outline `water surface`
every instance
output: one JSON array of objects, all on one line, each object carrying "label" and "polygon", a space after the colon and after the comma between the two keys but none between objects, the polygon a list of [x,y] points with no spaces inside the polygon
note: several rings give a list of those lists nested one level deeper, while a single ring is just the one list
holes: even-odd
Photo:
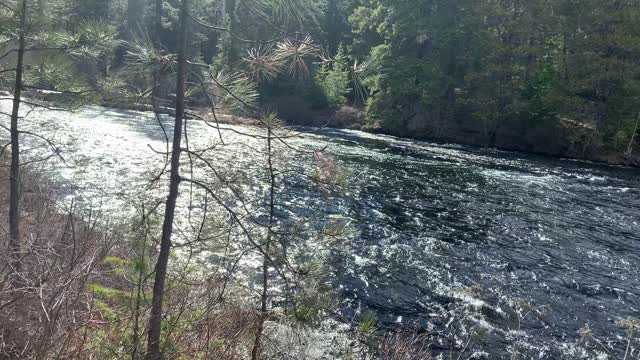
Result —
[{"label": "water surface", "polygon": [[[451,145],[439,145],[353,131],[327,129],[288,140],[298,148],[325,148],[334,155],[338,164],[352,174],[345,190],[328,196],[292,174],[287,180],[286,202],[293,207],[323,210],[324,214],[352,219],[357,235],[331,256],[332,285],[344,295],[343,316],[357,319],[372,310],[384,328],[408,327],[429,333],[434,351],[446,353],[454,340],[458,348],[470,341],[463,358],[509,359],[515,346],[520,358],[542,359],[623,358],[626,342],[620,320],[640,318],[640,170]],[[43,166],[61,193],[101,203],[102,209],[115,214],[129,206],[161,165],[163,157],[152,150],[165,150],[164,135],[152,115],[93,107],[72,114],[65,112],[31,113],[23,126],[47,134],[61,144],[67,164],[48,160]],[[247,179],[264,177],[262,164],[256,164],[255,150],[262,141],[225,130],[223,146],[211,158],[221,168],[244,174]],[[193,122],[189,140],[202,145],[219,142],[217,131]],[[41,157],[47,149],[26,137],[25,159]],[[305,166],[307,160],[284,150],[283,160]],[[578,334],[587,324],[601,345]],[[637,343],[632,346],[633,356],[638,356]],[[250,133],[257,129],[232,127]],[[161,199],[164,193],[159,189],[155,194]],[[253,184],[258,194],[261,185]]]}]

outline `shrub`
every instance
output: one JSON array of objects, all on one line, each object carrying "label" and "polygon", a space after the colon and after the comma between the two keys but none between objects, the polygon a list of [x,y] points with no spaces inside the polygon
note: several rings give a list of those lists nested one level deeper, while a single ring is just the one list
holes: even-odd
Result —
[{"label": "shrub", "polygon": [[336,56],[330,65],[323,65],[316,77],[317,82],[319,83],[327,100],[329,107],[333,108],[337,108],[347,102],[347,97],[351,90],[350,87],[348,60],[341,47]]}]

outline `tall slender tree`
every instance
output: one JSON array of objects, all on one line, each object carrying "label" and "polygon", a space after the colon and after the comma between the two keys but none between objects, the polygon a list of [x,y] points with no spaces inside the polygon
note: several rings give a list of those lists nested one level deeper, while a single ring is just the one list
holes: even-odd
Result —
[{"label": "tall slender tree", "polygon": [[161,44],[163,31],[164,27],[163,28],[164,5],[164,0],[155,0],[153,22],[154,26],[153,29],[153,39],[156,45],[157,46]]},{"label": "tall slender tree", "polygon": [[14,271],[19,272],[20,270],[21,243],[20,226],[20,190],[21,186],[20,177],[20,148],[18,122],[19,116],[23,84],[24,64],[24,57],[26,45],[25,37],[26,35],[28,0],[21,0],[19,34],[15,75],[15,81],[12,112],[10,128],[11,144],[10,192],[9,220],[10,226],[10,248],[13,254],[14,266]]},{"label": "tall slender tree", "polygon": [[[10,178],[9,228],[10,248],[13,255],[15,271],[20,271],[20,255],[23,250],[20,227],[21,172],[20,143],[21,136],[28,136],[43,142],[53,150],[55,155],[59,155],[59,149],[50,140],[33,132],[21,129],[20,123],[23,118],[24,91],[28,90],[39,91],[44,90],[55,91],[65,96],[64,101],[79,102],[91,101],[96,98],[97,89],[89,89],[85,82],[76,78],[69,80],[75,75],[75,69],[82,60],[99,58],[113,46],[113,34],[103,28],[87,23],[81,27],[82,34],[67,32],[52,18],[56,15],[45,12],[43,3],[29,0],[21,0],[16,4],[18,8],[4,7],[0,11],[9,11],[16,24],[15,29],[8,29],[10,40],[13,34],[17,34],[17,38],[6,42],[10,47],[0,56],[1,60],[15,54],[15,68],[9,68],[14,75],[13,82],[12,110],[10,114],[1,113],[10,118],[9,130],[11,139],[10,143],[11,155]],[[28,101],[28,107],[49,107],[36,101]],[[8,72],[2,71],[0,76],[5,76]],[[26,54],[35,54],[30,58]],[[57,3],[48,5],[60,5]]]},{"label": "tall slender tree", "polygon": [[269,268],[270,266],[270,255],[271,245],[274,235],[275,210],[276,182],[276,171],[274,165],[274,150],[273,146],[274,138],[273,129],[276,124],[277,119],[274,114],[264,117],[264,124],[267,129],[266,144],[267,168],[267,172],[269,188],[268,193],[268,219],[266,240],[264,244],[264,249],[262,269],[262,287],[260,312],[261,316],[256,332],[256,336],[252,353],[252,360],[258,360],[261,354],[262,338],[262,334],[264,330],[264,325],[268,315]]},{"label": "tall slender tree", "polygon": [[169,192],[165,207],[159,255],[155,268],[155,278],[153,290],[152,306],[148,329],[147,360],[159,360],[163,358],[160,346],[162,314],[168,263],[172,244],[171,240],[177,201],[181,179],[180,174],[180,159],[182,152],[182,133],[185,110],[185,87],[188,68],[187,59],[187,42],[189,18],[189,10],[190,0],[181,0],[179,20],[180,26],[180,42],[178,56],[176,94],[174,128],[171,155]]}]

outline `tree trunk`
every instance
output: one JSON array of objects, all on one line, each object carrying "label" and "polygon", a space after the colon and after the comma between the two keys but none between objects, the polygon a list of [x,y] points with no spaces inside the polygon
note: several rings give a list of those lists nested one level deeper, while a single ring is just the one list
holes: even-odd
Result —
[{"label": "tree trunk", "polygon": [[263,260],[263,286],[261,300],[261,315],[259,325],[256,331],[256,336],[252,353],[252,360],[257,360],[260,358],[261,350],[261,342],[262,334],[268,311],[268,278],[269,260],[267,256],[269,252],[273,234],[273,228],[275,211],[275,193],[276,179],[273,164],[272,131],[271,124],[267,124],[268,135],[267,138],[267,145],[268,167],[270,185],[269,202],[269,218],[267,238],[264,251],[265,253]]},{"label": "tree trunk", "polygon": [[[122,31],[122,37],[129,42],[133,42],[142,32],[141,21],[141,17],[144,11],[144,3],[140,0],[127,0],[126,22],[126,26]],[[116,66],[123,66],[127,49],[127,44],[123,43],[116,49],[115,60]],[[135,84],[137,81],[132,79]]]},{"label": "tree trunk", "polygon": [[[252,351],[252,360],[257,360],[260,358],[261,350],[261,341],[262,333],[264,329],[264,324],[266,320],[268,308],[267,306],[268,296],[268,260],[267,256],[264,256],[263,263],[263,287],[261,297],[261,310],[260,317],[253,348]],[[267,237],[267,243],[264,250],[268,254],[270,247],[269,243],[271,240],[271,231],[269,228],[269,234]]]},{"label": "tree trunk", "polygon": [[[202,56],[205,63],[212,64],[219,51],[218,44],[222,38],[219,30],[210,30],[206,35],[206,39],[202,42],[201,47]],[[218,2],[217,7],[213,13],[214,14],[211,20],[214,25],[221,28],[226,27],[226,0],[222,0]]]},{"label": "tree trunk", "polygon": [[20,29],[16,70],[14,94],[10,128],[11,138],[11,157],[10,180],[10,206],[9,210],[10,242],[10,249],[14,263],[14,271],[19,272],[21,267],[20,261],[21,253],[20,214],[20,197],[21,193],[20,170],[20,157],[18,121],[23,83],[25,40],[27,9],[27,0],[23,0],[21,8]]},{"label": "tree trunk", "polygon": [[157,47],[161,47],[162,42],[163,24],[163,0],[156,0],[155,4],[154,35],[152,38],[155,42]]},{"label": "tree trunk", "polygon": [[[155,7],[154,23],[152,33],[151,39],[156,50],[163,50],[163,35],[162,37],[163,29],[163,0],[156,0]],[[165,89],[163,80],[165,75],[163,70],[159,73],[154,74],[154,82],[152,90],[152,97],[154,102],[163,97],[169,92]]]},{"label": "tree trunk", "polygon": [[187,62],[186,55],[187,25],[188,21],[187,16],[188,12],[189,0],[182,0],[180,14],[181,31],[180,48],[178,56],[178,67],[176,97],[176,111],[171,159],[169,195],[166,204],[159,256],[155,268],[155,279],[153,291],[152,308],[149,323],[147,355],[147,360],[162,360],[162,354],[160,348],[161,327],[164,291],[169,257],[171,248],[171,240],[176,204],[181,180],[179,171],[180,165],[183,120],[184,114],[185,86]]},{"label": "tree trunk", "polygon": [[145,255],[147,248],[147,239],[149,231],[147,227],[148,225],[144,204],[142,205],[142,216],[141,223],[142,233],[141,235],[143,240],[139,251],[139,255],[136,261],[140,261],[141,265],[138,270],[137,289],[134,311],[134,322],[132,340],[133,344],[131,354],[131,360],[139,360],[140,340],[140,317],[146,274],[146,268],[144,265],[146,260]]}]

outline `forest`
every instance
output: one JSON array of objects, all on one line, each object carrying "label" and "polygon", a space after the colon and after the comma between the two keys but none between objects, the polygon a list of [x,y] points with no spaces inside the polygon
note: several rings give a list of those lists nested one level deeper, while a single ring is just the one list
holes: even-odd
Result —
[{"label": "forest", "polygon": [[[631,358],[638,355],[639,320],[631,314],[637,299],[624,285],[637,286],[636,257],[624,260],[638,246],[626,242],[639,227],[632,209],[637,205],[640,127],[640,4],[634,0],[0,0],[0,197],[3,202],[0,211],[0,359],[381,359],[385,360],[529,358],[533,353],[553,359]],[[474,272],[463,257],[492,247],[497,240],[522,261],[525,252],[510,247],[533,236],[549,230],[572,244],[593,243],[565,253],[594,255],[605,242],[607,256],[626,248],[613,272],[623,283],[604,290],[594,284],[593,297],[617,296],[624,306],[609,309],[614,300],[602,300],[614,316],[582,322],[572,309],[554,317],[552,306],[504,280],[524,277],[531,264],[489,264]],[[559,275],[550,275],[536,285],[577,289],[568,296],[578,304],[589,287]],[[420,262],[437,252],[457,265]],[[602,167],[580,167],[565,159],[590,160]],[[415,279],[404,280],[405,266],[414,266]],[[584,230],[589,219],[598,222],[598,230]],[[430,249],[421,259],[411,251]],[[488,242],[484,248],[469,239]]]},{"label": "forest", "polygon": [[[276,109],[282,118],[293,124],[358,128],[402,136],[620,163],[633,163],[639,115],[638,58],[638,6],[632,1],[406,1],[291,0],[291,4],[274,0],[273,9],[256,1],[195,1],[192,5],[188,50],[189,58],[230,74],[244,74],[255,88],[259,105]],[[113,42],[110,48],[104,43],[98,58],[69,70],[82,71],[82,85],[78,76],[63,86],[94,89],[99,97],[90,100],[111,104],[130,102],[131,96],[145,97],[144,82],[132,81],[125,70],[127,49],[117,41],[132,43],[159,42],[168,54],[177,53],[178,5],[172,2],[128,1],[77,1],[34,2],[30,22],[39,27],[33,31],[79,37],[87,24],[100,24],[100,31]],[[285,70],[274,62],[284,33],[290,36],[298,64]],[[46,69],[34,67],[26,71],[45,88],[57,87]],[[11,84],[11,72],[3,71],[3,84]],[[62,38],[39,39],[43,42],[65,42]],[[268,12],[274,21],[263,21]]]}]

